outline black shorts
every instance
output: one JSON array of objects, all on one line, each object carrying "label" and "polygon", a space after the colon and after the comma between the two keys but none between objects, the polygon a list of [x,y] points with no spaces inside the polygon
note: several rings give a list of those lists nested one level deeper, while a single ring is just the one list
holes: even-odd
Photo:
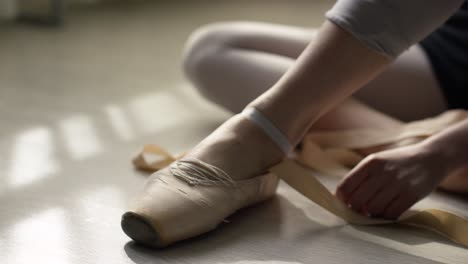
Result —
[{"label": "black shorts", "polygon": [[468,110],[468,1],[465,1],[460,9],[440,27],[419,43],[420,44],[430,60],[433,69],[440,86],[445,96],[450,109],[460,108]]}]

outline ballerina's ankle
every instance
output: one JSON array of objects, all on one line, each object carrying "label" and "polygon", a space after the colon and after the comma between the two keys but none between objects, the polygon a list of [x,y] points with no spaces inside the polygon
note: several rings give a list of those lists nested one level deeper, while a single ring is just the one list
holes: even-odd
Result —
[{"label": "ballerina's ankle", "polygon": [[249,107],[244,109],[241,113],[242,115],[254,123],[262,129],[269,137],[282,151],[288,158],[293,159],[295,156],[294,147],[290,143],[286,136],[262,113],[254,107]]}]

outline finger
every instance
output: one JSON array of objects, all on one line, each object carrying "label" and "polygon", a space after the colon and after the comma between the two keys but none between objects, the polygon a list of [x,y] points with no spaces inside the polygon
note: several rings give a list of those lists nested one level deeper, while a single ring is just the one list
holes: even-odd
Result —
[{"label": "finger", "polygon": [[347,204],[349,199],[351,195],[361,183],[361,182],[367,178],[370,167],[370,163],[364,162],[355,167],[342,181],[338,186],[336,190],[336,194],[339,199]]},{"label": "finger", "polygon": [[396,219],[404,212],[408,209],[417,201],[411,193],[407,191],[400,193],[397,198],[393,200],[385,210],[383,216],[387,219]]},{"label": "finger", "polygon": [[367,204],[377,193],[379,191],[391,181],[392,179],[391,175],[383,175],[379,172],[374,172],[369,174],[369,176],[361,182],[361,183],[351,195],[349,202],[351,208],[366,215],[370,214],[367,207]]},{"label": "finger", "polygon": [[382,186],[381,190],[378,190],[374,197],[372,197],[366,206],[369,214],[374,217],[383,217],[384,211],[390,204],[393,200],[397,198],[397,197],[401,191],[401,188],[398,183],[393,182],[395,181],[391,181]]}]

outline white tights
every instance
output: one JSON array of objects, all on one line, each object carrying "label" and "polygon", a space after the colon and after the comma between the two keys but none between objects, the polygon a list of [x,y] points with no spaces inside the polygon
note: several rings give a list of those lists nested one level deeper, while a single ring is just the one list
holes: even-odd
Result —
[{"label": "white tights", "polygon": [[[194,32],[190,37],[186,45],[183,64],[185,73],[202,95],[209,100],[235,113],[240,112],[247,104],[274,84],[286,71],[310,41],[314,39],[315,31],[310,29],[281,25],[250,22],[224,22],[204,26]],[[395,122],[395,118],[402,121],[409,121],[435,115],[447,109],[447,104],[432,71],[431,66],[422,49],[416,45],[398,57],[390,67],[375,79],[354,94],[354,98],[362,103],[350,99],[320,119],[340,119],[341,113],[359,123],[356,118],[383,123],[390,123]],[[335,127],[328,121],[326,126]]]}]

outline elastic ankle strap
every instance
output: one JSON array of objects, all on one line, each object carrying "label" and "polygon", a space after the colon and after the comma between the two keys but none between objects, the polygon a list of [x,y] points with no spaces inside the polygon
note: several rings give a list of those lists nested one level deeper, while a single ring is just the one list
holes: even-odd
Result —
[{"label": "elastic ankle strap", "polygon": [[276,143],[279,148],[285,153],[288,158],[294,158],[293,146],[289,142],[289,141],[285,135],[268,119],[259,111],[253,107],[249,107],[244,109],[241,113],[247,118],[256,124],[270,137],[272,141]]}]

